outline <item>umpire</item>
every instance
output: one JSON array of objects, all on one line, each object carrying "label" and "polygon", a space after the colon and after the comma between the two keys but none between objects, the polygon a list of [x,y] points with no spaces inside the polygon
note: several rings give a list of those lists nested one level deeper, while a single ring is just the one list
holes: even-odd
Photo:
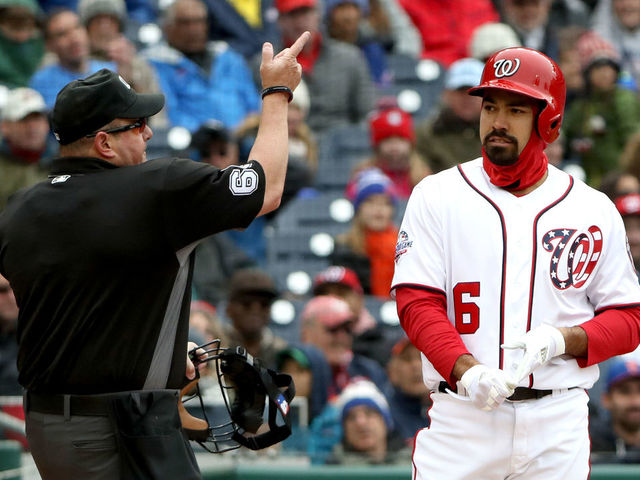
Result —
[{"label": "umpire", "polygon": [[261,125],[247,164],[219,170],[209,165],[176,158],[146,161],[145,147],[153,132],[145,120],[163,108],[164,96],[137,94],[122,78],[107,69],[69,84],[58,95],[52,115],[52,126],[60,145],[61,158],[54,159],[49,180],[14,195],[0,217],[0,273],[9,279],[18,301],[19,381],[25,389],[26,431],[32,454],[43,479],[201,478],[193,452],[181,429],[177,410],[178,390],[196,371],[186,355],[189,308],[194,247],[201,239],[225,229],[246,227],[255,217],[279,207],[287,161],[287,101],[300,80],[301,70],[296,58],[310,35],[306,32],[290,47],[274,56],[271,44],[263,45],[261,77],[264,88]]}]

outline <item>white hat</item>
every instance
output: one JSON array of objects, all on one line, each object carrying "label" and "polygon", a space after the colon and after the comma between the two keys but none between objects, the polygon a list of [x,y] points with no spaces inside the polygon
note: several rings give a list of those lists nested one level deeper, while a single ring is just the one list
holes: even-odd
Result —
[{"label": "white hat", "polygon": [[522,46],[520,41],[515,31],[509,25],[502,23],[486,23],[474,29],[470,43],[471,55],[478,60],[484,61],[494,53],[505,48]]},{"label": "white hat", "polygon": [[310,106],[310,96],[309,91],[307,86],[302,79],[295,90],[293,99],[291,103],[299,107],[305,114],[308,113]]},{"label": "white hat", "polygon": [[46,114],[48,109],[41,94],[33,89],[23,87],[10,90],[7,95],[6,102],[2,110],[2,119],[6,121],[20,121],[30,114],[35,113],[41,113]]},{"label": "white hat", "polygon": [[447,71],[445,79],[445,88],[449,90],[456,90],[463,87],[474,87],[480,84],[484,66],[483,62],[475,58],[463,58],[452,63]]}]

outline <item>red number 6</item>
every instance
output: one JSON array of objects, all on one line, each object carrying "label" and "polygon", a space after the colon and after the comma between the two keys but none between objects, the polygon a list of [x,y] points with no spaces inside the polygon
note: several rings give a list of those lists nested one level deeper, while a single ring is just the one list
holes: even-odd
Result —
[{"label": "red number 6", "polygon": [[455,327],[460,334],[472,334],[476,332],[479,327],[479,316],[480,310],[477,304],[467,299],[471,297],[479,297],[480,291],[480,282],[463,282],[456,285],[453,290],[454,300]]}]

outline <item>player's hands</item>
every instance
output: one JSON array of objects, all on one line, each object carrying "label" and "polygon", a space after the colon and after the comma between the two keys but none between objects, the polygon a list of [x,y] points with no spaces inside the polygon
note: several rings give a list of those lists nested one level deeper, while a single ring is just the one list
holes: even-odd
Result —
[{"label": "player's hands", "polygon": [[515,372],[511,373],[511,384],[514,386],[527,377],[536,369],[542,365],[546,364],[551,358],[565,353],[565,342],[563,334],[556,328],[546,324],[543,324],[522,336],[516,341],[502,345],[502,349],[524,349],[523,357],[517,365]]},{"label": "player's hands", "polygon": [[268,42],[264,42],[262,50],[262,61],[260,67],[260,72],[263,88],[274,86],[285,86],[293,90],[297,87],[301,79],[302,69],[300,65],[297,61],[297,57],[311,36],[310,32],[304,32],[291,47],[284,49],[274,56],[273,45]]},{"label": "player's hands", "polygon": [[492,368],[479,364],[468,369],[462,376],[460,381],[466,390],[473,404],[478,408],[486,411],[490,411],[496,408],[503,403],[506,398],[513,394],[515,388],[509,385],[509,379],[506,373],[502,370],[496,368]]}]

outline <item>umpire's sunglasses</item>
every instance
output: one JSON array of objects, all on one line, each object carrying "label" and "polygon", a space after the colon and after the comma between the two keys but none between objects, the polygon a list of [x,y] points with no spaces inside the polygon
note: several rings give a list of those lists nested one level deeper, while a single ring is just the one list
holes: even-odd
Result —
[{"label": "umpire's sunglasses", "polygon": [[101,130],[84,136],[87,138],[95,137],[98,133],[102,132],[107,133],[118,133],[127,131],[135,129],[139,129],[139,134],[142,134],[146,128],[147,120],[146,118],[140,118],[134,123],[121,126],[110,129],[105,130]]}]

